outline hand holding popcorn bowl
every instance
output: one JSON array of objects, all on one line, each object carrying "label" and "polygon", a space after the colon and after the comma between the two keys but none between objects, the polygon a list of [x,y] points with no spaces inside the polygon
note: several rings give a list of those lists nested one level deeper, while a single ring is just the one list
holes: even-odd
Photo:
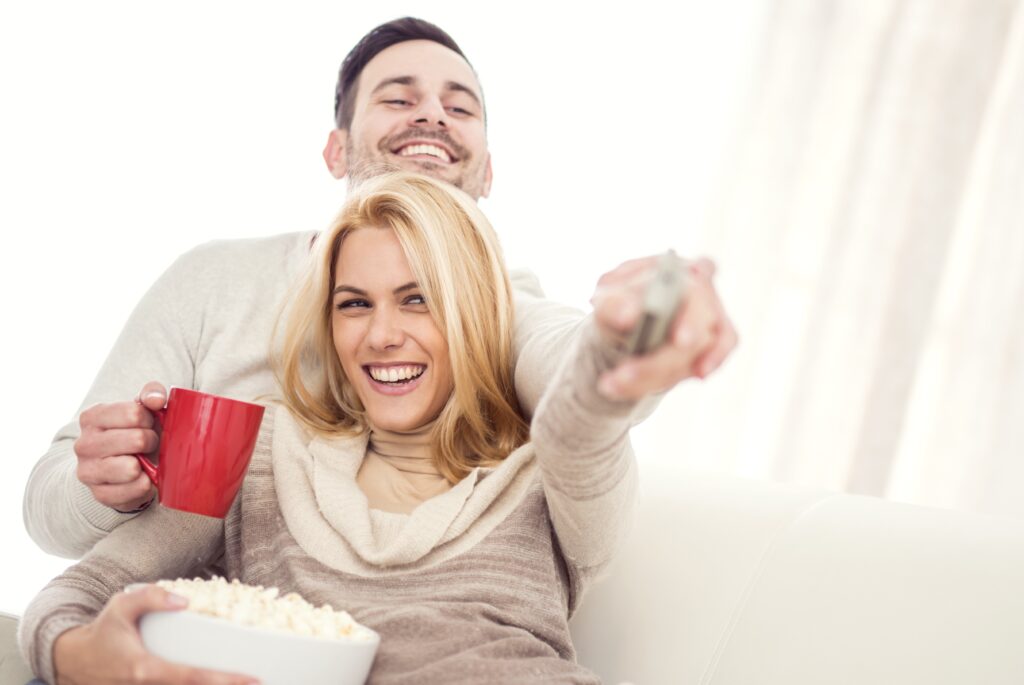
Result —
[{"label": "hand holding popcorn bowl", "polygon": [[142,641],[149,652],[168,661],[219,671],[242,673],[255,677],[264,685],[363,685],[369,673],[380,641],[378,633],[355,622],[348,613],[332,609],[329,605],[315,607],[293,592],[280,597],[277,589],[248,585],[216,577],[211,580],[161,580],[157,585],[189,600],[186,610],[148,613],[139,622]]}]

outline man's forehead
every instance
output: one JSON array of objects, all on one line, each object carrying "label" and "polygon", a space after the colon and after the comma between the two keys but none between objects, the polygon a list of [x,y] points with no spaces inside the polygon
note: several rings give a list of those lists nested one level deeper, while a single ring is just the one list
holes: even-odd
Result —
[{"label": "man's forehead", "polygon": [[364,97],[382,85],[389,83],[398,83],[445,90],[465,90],[478,99],[480,98],[480,87],[472,68],[461,55],[436,42],[424,40],[414,40],[395,44],[382,51],[367,63],[360,76],[360,94]]}]

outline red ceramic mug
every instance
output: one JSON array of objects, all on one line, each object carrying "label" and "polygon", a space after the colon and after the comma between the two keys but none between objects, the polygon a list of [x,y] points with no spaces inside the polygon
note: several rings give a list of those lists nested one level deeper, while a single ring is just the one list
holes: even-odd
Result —
[{"label": "red ceramic mug", "polygon": [[245,476],[255,445],[264,410],[263,406],[173,386],[165,408],[154,412],[162,430],[157,464],[153,464],[145,455],[137,454],[141,467],[157,488],[160,503],[166,507],[223,519],[229,510]]}]

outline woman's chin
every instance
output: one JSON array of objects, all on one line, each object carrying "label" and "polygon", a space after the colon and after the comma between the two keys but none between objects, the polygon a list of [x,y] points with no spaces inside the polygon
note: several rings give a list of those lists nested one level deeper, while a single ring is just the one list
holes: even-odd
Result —
[{"label": "woman's chin", "polygon": [[409,432],[417,429],[429,422],[423,412],[395,411],[376,411],[368,409],[367,416],[372,425],[378,429],[396,432]]}]

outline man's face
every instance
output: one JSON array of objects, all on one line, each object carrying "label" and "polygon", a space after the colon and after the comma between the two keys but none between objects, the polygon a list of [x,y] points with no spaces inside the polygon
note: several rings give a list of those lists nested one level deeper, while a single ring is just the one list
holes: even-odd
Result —
[{"label": "man's face", "polygon": [[345,147],[345,171],[355,180],[395,167],[426,174],[459,187],[475,199],[488,195],[491,180],[490,157],[487,147],[481,88],[469,64],[454,51],[432,41],[416,40],[399,43],[382,51],[367,64],[359,78],[352,122]]}]

